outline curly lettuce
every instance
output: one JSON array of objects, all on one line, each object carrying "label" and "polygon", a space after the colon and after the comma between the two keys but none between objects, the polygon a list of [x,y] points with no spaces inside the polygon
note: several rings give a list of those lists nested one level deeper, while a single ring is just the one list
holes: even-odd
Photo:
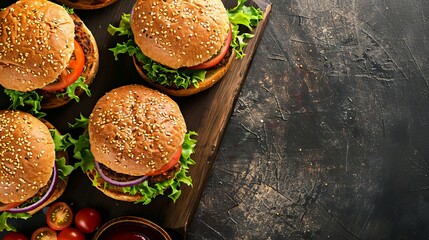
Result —
[{"label": "curly lettuce", "polygon": [[68,86],[66,88],[64,92],[56,95],[59,98],[67,96],[77,102],[81,101],[80,100],[79,95],[78,97],[75,93],[77,88],[81,88],[89,98],[91,95],[91,90],[90,92],[89,87],[85,82],[85,78],[81,76],[78,79]]},{"label": "curly lettuce", "polygon": [[41,110],[41,102],[43,97],[36,92],[36,91],[25,92],[15,91],[17,90],[4,89],[5,94],[9,96],[11,103],[11,104],[8,109],[20,109],[28,107],[30,107],[27,111],[38,118],[42,118],[43,117],[47,114],[39,110]]},{"label": "curly lettuce", "polygon": [[246,27],[249,31],[253,31],[253,27],[257,26],[259,22],[263,17],[263,13],[261,9],[253,7],[254,6],[249,7],[244,5],[247,0],[238,0],[238,5],[231,9],[227,10],[229,20],[232,25],[232,32],[233,36],[231,46],[236,53],[236,57],[241,59],[245,56],[244,52],[244,48],[247,46],[246,39],[253,38],[254,35],[246,32],[240,32],[239,28],[242,26]]},{"label": "curly lettuce", "polygon": [[[47,114],[41,111],[41,103],[43,100],[43,96],[41,95],[35,90],[27,92],[15,91],[17,90],[4,89],[5,94],[8,95],[11,103],[8,109],[18,109],[27,111],[38,118],[43,118]],[[56,95],[59,98],[67,96],[72,99],[79,103],[80,98],[75,94],[76,88],[80,88],[87,94],[85,95],[91,96],[91,92],[89,89],[88,85],[84,83],[85,79],[84,77],[80,76],[76,81],[67,87],[64,92]]]},{"label": "curly lettuce", "polygon": [[11,219],[21,219],[25,220],[31,217],[31,215],[27,213],[16,213],[2,212],[0,215],[0,232],[5,231],[16,231],[16,228],[8,223],[8,220]]},{"label": "curly lettuce", "polygon": [[[72,143],[69,141],[70,135],[69,133],[63,135],[58,132],[58,131],[54,129],[50,129],[50,132],[52,137],[54,141],[55,149],[56,152],[66,152],[68,147],[72,146]],[[63,157],[59,157],[61,158],[56,158],[56,162],[55,163],[57,167],[58,171],[58,175],[64,182],[66,178],[66,177],[70,175],[74,169],[74,167],[66,163],[66,159]]]}]

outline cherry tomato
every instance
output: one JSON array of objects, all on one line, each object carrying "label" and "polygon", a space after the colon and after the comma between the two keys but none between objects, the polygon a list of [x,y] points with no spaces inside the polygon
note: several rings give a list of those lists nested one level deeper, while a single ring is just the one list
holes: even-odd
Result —
[{"label": "cherry tomato", "polygon": [[49,227],[50,227],[55,230],[61,230],[65,229],[70,226],[73,220],[73,213],[71,209],[66,203],[62,202],[57,202],[52,205],[49,208],[46,215],[46,221]]},{"label": "cherry tomato", "polygon": [[210,59],[205,62],[202,63],[195,66],[189,67],[186,69],[195,70],[202,69],[206,69],[214,66],[218,64],[225,56],[229,49],[232,39],[232,34],[231,25],[230,28],[227,38],[226,38],[223,46],[217,55]]},{"label": "cherry tomato", "polygon": [[55,240],[57,239],[57,235],[55,231],[48,227],[43,227],[36,229],[33,233],[30,240]]},{"label": "cherry tomato", "polygon": [[74,42],[74,51],[75,59],[70,60],[69,64],[66,68],[61,74],[60,78],[56,81],[47,85],[41,89],[45,91],[53,91],[60,90],[64,89],[78,79],[78,78],[81,74],[84,68],[84,61],[85,63],[84,53],[81,46],[80,45],[75,39]]},{"label": "cherry tomato", "polygon": [[151,176],[158,175],[165,172],[171,168],[179,161],[182,151],[182,147],[180,147],[171,160],[165,165],[159,169],[155,171],[146,174],[144,175]]},{"label": "cherry tomato", "polygon": [[28,240],[28,239],[24,234],[16,232],[10,232],[6,234],[3,238],[3,240]]},{"label": "cherry tomato", "polygon": [[17,202],[15,203],[11,203],[5,204],[1,203],[0,206],[0,212],[6,211],[10,209],[14,208],[20,205],[23,202]]},{"label": "cherry tomato", "polygon": [[70,228],[72,227],[62,230],[58,235],[58,236],[57,240],[84,240],[86,239],[84,234],[77,229],[75,228]]},{"label": "cherry tomato", "polygon": [[101,224],[102,221],[101,214],[98,210],[91,208],[82,208],[76,213],[74,221],[77,228],[79,230],[84,233],[91,233],[95,231]]}]

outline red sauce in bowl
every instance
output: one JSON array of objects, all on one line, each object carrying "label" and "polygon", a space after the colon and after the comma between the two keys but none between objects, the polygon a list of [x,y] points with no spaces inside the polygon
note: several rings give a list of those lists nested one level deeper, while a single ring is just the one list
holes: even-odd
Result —
[{"label": "red sauce in bowl", "polygon": [[161,240],[165,240],[165,237],[157,230],[149,226],[141,224],[134,222],[123,222],[111,226],[102,233],[98,239],[103,240]]}]

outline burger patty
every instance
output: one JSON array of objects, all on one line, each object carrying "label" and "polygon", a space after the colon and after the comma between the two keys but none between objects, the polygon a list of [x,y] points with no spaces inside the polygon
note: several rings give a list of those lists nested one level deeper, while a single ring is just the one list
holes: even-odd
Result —
[{"label": "burger patty", "polygon": [[233,49],[230,47],[228,51],[225,55],[223,59],[216,65],[211,68],[207,69],[208,70],[212,70],[225,66],[228,62],[228,60],[232,54]]},{"label": "burger patty", "polygon": [[86,32],[83,27],[83,23],[74,19],[75,27],[75,40],[79,43],[83,50],[85,57],[85,68],[86,68],[88,63],[91,62],[88,58],[89,54],[89,53],[93,51],[90,40],[90,38]]},{"label": "burger patty", "polygon": [[[107,177],[114,180],[119,181],[125,182],[127,181],[131,181],[141,177],[142,176],[133,176],[116,172],[108,168],[104,165],[100,163],[99,164],[100,168]],[[162,182],[173,178],[175,173],[180,170],[180,162],[177,162],[172,168],[165,172],[161,174],[153,176],[148,177],[148,179],[149,183],[154,184],[158,182]]]}]

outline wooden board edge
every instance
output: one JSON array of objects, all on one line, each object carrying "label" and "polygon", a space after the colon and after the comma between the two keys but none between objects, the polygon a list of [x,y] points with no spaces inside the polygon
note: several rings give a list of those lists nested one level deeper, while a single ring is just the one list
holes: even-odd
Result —
[{"label": "wooden board edge", "polygon": [[[199,141],[198,144],[203,144],[206,149],[209,148],[211,153],[208,157],[204,168],[200,169],[205,172],[198,174],[204,177],[196,181],[194,180],[193,187],[183,189],[182,195],[193,194],[191,201],[184,202],[180,200],[187,198],[182,196],[176,203],[172,205],[164,212],[170,216],[164,216],[163,225],[174,238],[172,239],[186,239],[189,225],[192,217],[194,215],[197,208],[209,174],[226,127],[233,110],[240,91],[244,83],[248,69],[253,58],[256,48],[259,44],[268,21],[268,17],[271,10],[271,4],[262,0],[255,0],[254,3],[263,10],[263,18],[259,23],[255,31],[255,37],[250,40],[245,51],[246,56],[242,59],[238,65],[236,60],[231,67],[231,71],[239,65],[243,65],[247,66],[240,72],[236,73],[240,78],[239,84],[234,91],[234,96],[232,100],[229,104],[230,107],[225,119],[222,119],[222,123],[221,132],[219,132],[215,141],[208,145],[203,141]],[[220,91],[212,91],[208,94],[220,94]],[[183,209],[190,209],[190,211],[183,211]],[[208,130],[207,126],[202,126]]]}]

